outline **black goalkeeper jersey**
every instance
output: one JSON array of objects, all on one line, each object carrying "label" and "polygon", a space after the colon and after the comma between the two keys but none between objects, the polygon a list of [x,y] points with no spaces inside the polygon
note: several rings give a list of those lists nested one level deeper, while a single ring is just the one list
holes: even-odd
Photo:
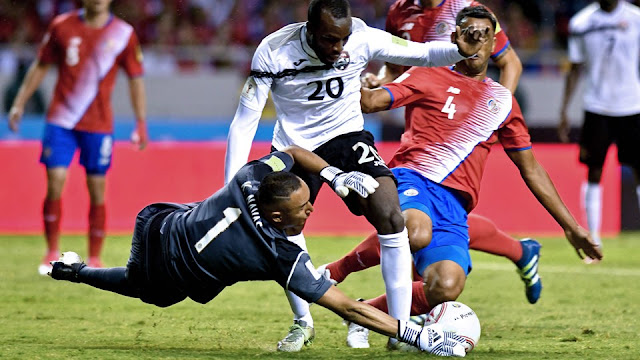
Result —
[{"label": "black goalkeeper jersey", "polygon": [[187,209],[177,210],[168,216],[160,229],[167,271],[181,289],[194,300],[203,303],[208,302],[224,288],[239,281],[256,280],[275,280],[284,288],[292,291],[305,300],[313,302],[320,298],[330,287],[330,282],[316,272],[307,253],[287,239],[285,232],[274,227],[260,216],[254,196],[262,179],[272,171],[289,171],[293,165],[293,159],[286,153],[274,152],[258,160],[253,161],[244,166],[227,185],[202,202],[187,205]]}]

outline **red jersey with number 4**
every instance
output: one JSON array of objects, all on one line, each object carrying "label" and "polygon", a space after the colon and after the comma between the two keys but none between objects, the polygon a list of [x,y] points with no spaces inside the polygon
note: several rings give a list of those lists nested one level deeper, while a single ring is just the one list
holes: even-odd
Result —
[{"label": "red jersey with number 4", "polygon": [[56,64],[58,68],[58,78],[51,103],[47,115],[48,122],[65,128],[98,133],[111,133],[113,129],[113,113],[110,101],[117,74],[118,66],[123,67],[130,78],[143,75],[142,56],[136,35],[132,26],[112,15],[106,24],[100,28],[92,28],[85,24],[82,9],[57,16],[52,22],[43,40],[38,56],[39,62]]},{"label": "red jersey with number 4", "polygon": [[482,82],[465,76],[447,67],[434,68],[412,67],[395,81],[384,86],[392,97],[391,108],[406,106],[405,121],[405,131],[401,139],[401,144],[390,162],[388,167],[401,167],[415,170],[430,180],[460,191],[468,200],[468,211],[472,210],[477,204],[483,170],[492,144],[499,141],[506,151],[517,151],[531,148],[530,137],[519,106],[510,91],[488,77]]},{"label": "red jersey with number 4", "polygon": [[[438,40],[447,41],[451,41],[451,33],[455,32],[456,26],[455,20],[459,11],[468,6],[484,5],[476,1],[464,0],[443,0],[436,8],[423,8],[419,0],[398,0],[390,7],[386,21],[386,31],[398,36],[412,41],[423,42]],[[496,39],[494,52],[492,54],[492,59],[495,59],[506,50],[509,44],[509,38],[497,23],[495,34]]]}]

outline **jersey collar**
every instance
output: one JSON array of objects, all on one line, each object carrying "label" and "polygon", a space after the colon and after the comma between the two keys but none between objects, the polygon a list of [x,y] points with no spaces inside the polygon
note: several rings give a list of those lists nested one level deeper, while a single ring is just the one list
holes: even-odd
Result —
[{"label": "jersey collar", "polygon": [[[78,10],[78,17],[82,23],[86,25],[86,22],[84,8],[82,8]],[[114,17],[113,13],[109,13],[109,18],[101,28],[105,28],[113,21]]]},{"label": "jersey collar", "polygon": [[315,60],[316,60],[320,61],[317,55],[310,45],[307,41],[306,32],[307,34],[307,24],[305,23],[302,27],[300,33],[300,39],[302,48],[305,53],[310,57]]}]

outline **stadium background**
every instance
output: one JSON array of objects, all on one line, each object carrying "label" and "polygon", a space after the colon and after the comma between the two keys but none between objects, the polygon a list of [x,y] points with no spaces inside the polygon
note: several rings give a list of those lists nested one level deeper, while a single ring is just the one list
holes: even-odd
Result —
[{"label": "stadium background", "polygon": [[[143,45],[148,103],[148,124],[152,145],[143,152],[137,152],[125,142],[134,126],[126,82],[119,78],[113,95],[116,145],[112,170],[108,178],[107,196],[109,232],[130,232],[135,214],[145,204],[155,201],[192,201],[202,199],[222,185],[226,133],[237,104],[238,95],[246,76],[254,48],[265,35],[288,23],[305,20],[307,2],[291,0],[265,1],[247,0],[113,0],[113,12],[133,25]],[[590,1],[489,0],[483,2],[494,10],[523,63],[524,69],[517,94],[535,142],[536,154],[548,170],[560,192],[574,214],[580,214],[579,188],[587,170],[577,162],[576,144],[556,144],[555,127],[561,100],[566,66],[566,41],[568,19]],[[0,160],[4,173],[0,180],[0,233],[39,233],[41,229],[41,203],[45,189],[45,176],[38,159],[44,107],[50,99],[56,76],[51,70],[39,91],[33,98],[18,134],[9,133],[5,122],[0,127]],[[71,0],[0,0],[0,90],[3,96],[3,122],[12,98],[48,24],[55,15],[75,7],[78,2]],[[527,191],[517,172],[499,148],[491,156],[485,176],[478,213],[488,216],[507,232],[533,235],[560,234],[560,229]],[[620,229],[639,229],[640,221],[630,171],[617,166],[612,155],[606,166],[604,180],[603,234],[615,235]],[[311,233],[362,233],[370,230],[363,219],[353,220],[336,198],[324,190],[307,231]],[[64,197],[63,232],[85,232],[87,197],[80,168],[73,164]],[[403,115],[396,112],[367,117],[367,127],[377,138],[389,142],[379,145],[384,158],[393,153]],[[351,0],[353,15],[362,18],[371,26],[382,28],[390,0]],[[274,109],[268,106],[259,127],[252,156],[267,152],[274,120]],[[581,95],[577,93],[570,109],[573,141],[582,119]],[[375,70],[381,64],[371,64]]]}]

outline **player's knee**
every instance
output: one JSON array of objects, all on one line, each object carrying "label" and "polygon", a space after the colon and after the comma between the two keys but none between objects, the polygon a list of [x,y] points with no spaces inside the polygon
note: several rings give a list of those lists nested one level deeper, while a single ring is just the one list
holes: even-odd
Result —
[{"label": "player's knee", "polygon": [[402,232],[405,226],[403,218],[399,207],[386,206],[378,209],[375,215],[370,218],[370,222],[376,229],[379,234],[394,234]]},{"label": "player's knee", "polygon": [[464,287],[464,282],[462,282],[454,276],[443,276],[436,281],[431,291],[427,294],[430,304],[437,304],[448,301],[452,301],[456,300],[461,293]]}]

